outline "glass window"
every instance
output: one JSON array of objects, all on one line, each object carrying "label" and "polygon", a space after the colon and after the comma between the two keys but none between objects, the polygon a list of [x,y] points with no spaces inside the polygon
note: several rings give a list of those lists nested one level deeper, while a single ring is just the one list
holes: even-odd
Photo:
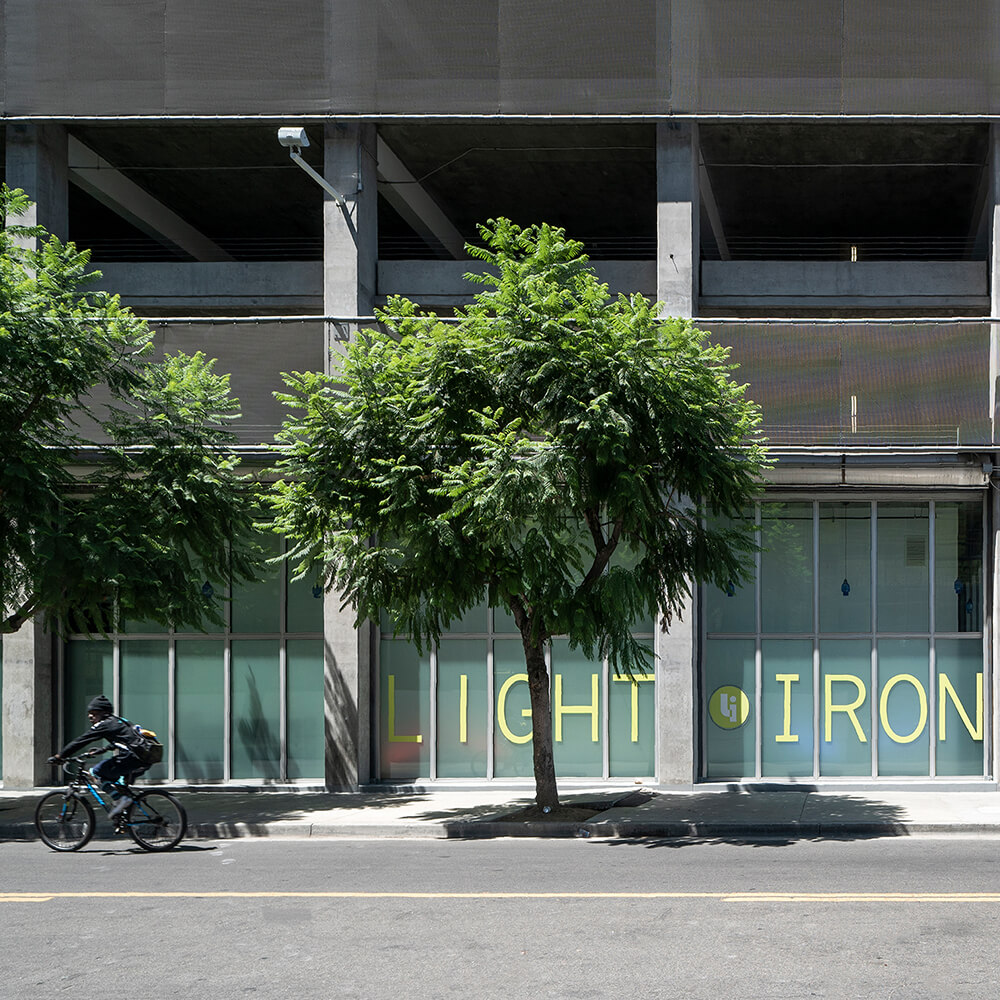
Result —
[{"label": "glass window", "polygon": [[85,731],[90,725],[87,715],[87,705],[94,696],[104,693],[108,698],[113,698],[114,687],[113,672],[113,642],[106,640],[79,640],[68,643],[66,647],[64,678],[64,743]]},{"label": "glass window", "polygon": [[383,780],[402,780],[429,776],[430,744],[430,662],[426,650],[421,656],[414,645],[404,640],[382,640],[380,647],[380,773]]},{"label": "glass window", "polygon": [[983,589],[983,507],[980,501],[947,503],[940,502],[935,505],[935,632],[981,632],[984,600]]},{"label": "glass window", "polygon": [[814,770],[813,751],[814,714],[813,675],[813,645],[811,640],[768,639],[762,642],[762,776],[811,776]]},{"label": "glass window", "polygon": [[871,707],[870,698],[871,670],[871,641],[865,640],[821,640],[820,645],[820,774],[826,776],[871,776]]},{"label": "glass window", "polygon": [[723,590],[711,585],[705,587],[705,605],[706,629],[708,633],[752,633],[756,631],[755,580],[751,580],[741,586],[733,582]]},{"label": "glass window", "polygon": [[323,641],[319,639],[289,639],[286,645],[287,749],[287,775],[289,779],[323,779],[325,775],[325,727]]},{"label": "glass window", "polygon": [[553,684],[552,701],[555,767],[558,776],[603,776],[603,667],[601,662],[588,659],[579,649],[571,649],[567,640],[555,638],[552,642],[551,669]]},{"label": "glass window", "polygon": [[[321,585],[316,579],[304,578],[300,580],[292,579],[293,571],[291,565],[285,564],[287,579],[287,593],[286,630],[290,633],[323,633],[324,604],[325,596],[321,589],[318,597],[314,592],[314,588]],[[335,593],[330,600],[337,600]]]},{"label": "glass window", "polygon": [[487,758],[490,727],[487,712],[487,639],[447,639],[440,643],[437,658],[437,776],[442,777],[487,777]]},{"label": "glass window", "polygon": [[935,654],[937,682],[937,721],[936,774],[941,775],[982,775],[984,771],[984,722],[983,645],[980,637],[965,639],[936,639]]},{"label": "glass window", "polygon": [[869,503],[820,503],[819,508],[819,597],[820,631],[826,633],[871,632],[871,508]]},{"label": "glass window", "polygon": [[711,639],[705,645],[705,695],[707,699],[707,717],[704,722],[706,738],[706,772],[708,777],[738,778],[755,775],[755,728],[753,708],[755,693],[755,643],[749,639]]},{"label": "glass window", "polygon": [[[232,608],[232,632],[237,633],[272,633],[280,631],[280,614],[282,565],[273,564],[264,567],[262,574],[264,578],[260,583],[237,586],[233,591]],[[260,543],[270,557],[276,557],[281,551],[281,542],[277,536],[269,533],[260,537]]]},{"label": "glass window", "polygon": [[217,640],[194,639],[177,642],[175,646],[175,687],[176,707],[175,730],[175,772],[177,777],[192,781],[221,781],[224,777],[225,688],[224,677],[224,642]]},{"label": "glass window", "polygon": [[929,668],[929,642],[925,639],[881,639],[878,643],[878,679],[879,689],[878,774],[887,776],[926,775],[930,773]]},{"label": "glass window", "polygon": [[807,633],[813,631],[813,505],[809,503],[762,504],[761,607],[763,633]]},{"label": "glass window", "polygon": [[[643,672],[636,674],[631,678],[610,671],[609,708],[609,773],[611,777],[653,776],[655,772],[654,750],[655,746],[655,660],[650,658]],[[653,645],[652,640],[644,643],[650,649]]]},{"label": "glass window", "polygon": [[237,778],[260,778],[278,781],[280,777],[280,723],[279,642],[275,639],[262,640],[233,640],[231,648],[231,702],[232,706],[231,735],[232,777]]},{"label": "glass window", "polygon": [[494,733],[494,773],[496,777],[530,777],[533,773],[531,709],[523,647],[519,639],[495,639],[494,644],[494,699],[496,718]]},{"label": "glass window", "polygon": [[927,504],[879,503],[878,508],[877,566],[877,608],[878,628],[879,632],[929,632],[929,509]]},{"label": "glass window", "polygon": [[[122,640],[120,644],[120,712],[132,722],[156,732],[159,740],[165,747],[169,746],[169,645],[167,640],[135,640]],[[166,753],[164,761],[150,768],[147,774],[150,778],[158,779],[167,777],[168,762]]]}]

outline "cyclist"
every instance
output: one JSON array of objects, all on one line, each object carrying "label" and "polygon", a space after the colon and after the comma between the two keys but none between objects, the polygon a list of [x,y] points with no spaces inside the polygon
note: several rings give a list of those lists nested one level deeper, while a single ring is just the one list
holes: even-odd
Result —
[{"label": "cyclist", "polygon": [[60,763],[66,758],[73,756],[81,747],[102,738],[117,749],[114,756],[101,761],[93,767],[91,772],[98,783],[116,802],[109,811],[109,816],[115,817],[122,813],[132,803],[132,799],[122,793],[114,783],[124,775],[128,781],[146,771],[149,766],[141,760],[137,752],[141,753],[145,746],[143,739],[130,724],[114,714],[113,705],[107,697],[102,694],[92,698],[87,707],[88,718],[91,724],[90,728],[69,742],[49,760],[53,763]]}]

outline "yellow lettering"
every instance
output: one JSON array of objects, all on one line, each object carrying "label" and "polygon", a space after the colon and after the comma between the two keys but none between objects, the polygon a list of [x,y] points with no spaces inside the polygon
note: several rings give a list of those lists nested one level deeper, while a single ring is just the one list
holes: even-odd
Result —
[{"label": "yellow lettering", "polygon": [[592,701],[590,705],[562,706],[562,675],[558,673],[555,677],[555,740],[560,743],[563,739],[562,732],[562,715],[567,714],[591,714],[591,724],[592,742],[598,742],[598,712],[599,708],[598,693],[599,674],[592,674]]},{"label": "yellow lettering", "polygon": [[799,681],[799,674],[775,674],[775,680],[783,685],[784,689],[783,700],[783,722],[782,733],[775,736],[775,742],[799,742],[799,735],[790,733],[791,717],[791,684]]},{"label": "yellow lettering", "polygon": [[388,742],[422,743],[422,735],[418,734],[414,735],[396,735],[395,730],[395,675],[389,673],[388,678]]},{"label": "yellow lettering", "polygon": [[459,710],[460,714],[459,727],[459,736],[460,742],[464,744],[468,742],[468,675],[462,674],[460,677],[460,703]]},{"label": "yellow lettering", "polygon": [[631,682],[631,742],[635,743],[639,742],[638,733],[639,729],[638,706],[638,683],[656,680],[654,674],[633,674],[631,678],[626,675],[614,676],[613,681]]},{"label": "yellow lettering", "polygon": [[[532,732],[522,736],[515,735],[509,727],[506,718],[505,704],[507,695],[514,683],[528,681],[527,673],[512,674],[502,685],[499,692],[497,702],[497,711],[498,723],[502,733],[509,741],[515,744],[525,744],[532,740]],[[531,718],[531,708],[522,709],[521,715],[526,718]]]},{"label": "yellow lettering", "polygon": [[[927,722],[928,712],[927,696],[925,690],[917,678],[909,674],[898,674],[889,679],[882,691],[879,704],[879,712],[881,724],[887,735],[895,742],[903,744],[913,742],[922,732]],[[912,684],[917,691],[920,708],[919,722],[911,733],[902,737],[893,730],[888,720],[887,708],[888,696],[894,686],[900,682],[906,682]]]},{"label": "yellow lettering", "polygon": [[[864,701],[866,696],[866,688],[861,679],[853,675],[842,675],[828,674],[825,680],[825,742],[832,742],[832,715],[834,711],[848,713],[860,742],[865,743],[867,739],[855,713]],[[833,704],[832,699],[832,686],[834,682],[854,683],[859,695],[854,702],[848,705],[842,704]]]},{"label": "yellow lettering", "polygon": [[973,740],[979,741],[983,740],[983,675],[980,671],[976,676],[976,723],[974,728],[968,715],[947,675],[939,672],[939,740],[943,742],[946,738],[946,695],[950,697],[962,721]]}]

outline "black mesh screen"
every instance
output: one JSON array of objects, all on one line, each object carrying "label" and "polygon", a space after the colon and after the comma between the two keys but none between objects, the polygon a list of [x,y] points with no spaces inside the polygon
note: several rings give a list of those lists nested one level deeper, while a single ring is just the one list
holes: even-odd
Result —
[{"label": "black mesh screen", "polygon": [[211,0],[0,0],[0,29],[6,33],[0,97],[7,115],[207,115],[324,113],[439,114],[889,113],[1000,114],[1000,0],[626,0],[614,4],[601,0]]},{"label": "black mesh screen", "polygon": [[832,325],[737,324],[713,323],[710,327],[713,341],[732,347],[731,359],[740,365],[735,379],[748,385],[748,395],[762,406],[765,432],[772,444],[847,446],[913,444],[977,446],[990,443],[988,380],[989,360],[989,326],[985,324],[885,325],[864,324]]}]

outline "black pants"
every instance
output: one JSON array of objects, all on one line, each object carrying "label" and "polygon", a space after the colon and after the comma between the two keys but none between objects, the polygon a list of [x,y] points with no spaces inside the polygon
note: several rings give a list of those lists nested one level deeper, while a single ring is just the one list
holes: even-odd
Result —
[{"label": "black pants", "polygon": [[120,778],[124,777],[128,780],[132,780],[147,769],[147,765],[140,761],[136,755],[130,752],[119,752],[113,757],[103,760],[93,768],[93,773],[99,777],[102,783],[113,784]]}]

